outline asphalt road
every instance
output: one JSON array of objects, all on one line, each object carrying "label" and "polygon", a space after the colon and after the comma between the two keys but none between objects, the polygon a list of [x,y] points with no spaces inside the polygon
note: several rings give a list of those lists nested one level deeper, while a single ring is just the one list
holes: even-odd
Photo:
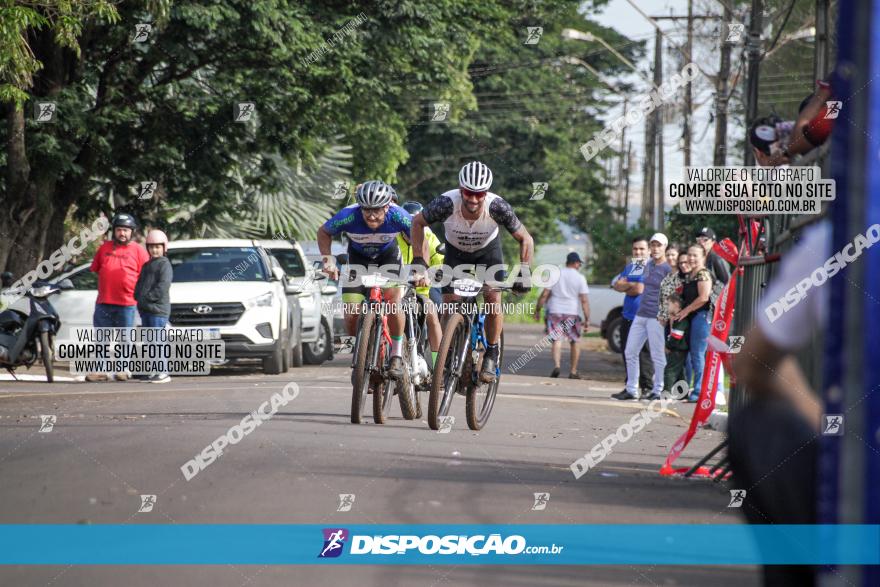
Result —
[{"label": "asphalt road", "polygon": [[[403,421],[396,405],[390,423],[353,425],[349,421],[350,384],[347,355],[320,367],[293,369],[285,375],[267,376],[247,367],[222,369],[208,377],[174,378],[170,384],[0,381],[0,522],[5,523],[119,524],[266,523],[270,524],[441,523],[557,524],[594,523],[741,523],[734,510],[728,509],[728,488],[708,482],[661,478],[657,473],[667,450],[687,426],[692,407],[680,404],[614,451],[602,464],[576,481],[568,466],[643,406],[609,400],[609,394],[621,388],[621,361],[592,340],[580,370],[591,380],[546,379],[551,366],[549,348],[515,374],[505,373],[490,424],[479,433],[466,429],[462,397],[452,406],[457,425],[447,435],[430,431],[425,422]],[[511,586],[560,585],[759,585],[757,567],[587,566],[350,567],[302,566],[269,567],[230,565],[189,567],[95,566],[2,567],[0,579],[2,585],[209,585],[213,587],[255,585],[488,585]],[[189,482],[179,467],[292,380],[300,386],[300,395]],[[539,341],[540,331],[519,325],[506,330],[506,365]],[[718,432],[700,431],[682,460],[688,465],[720,441]],[[152,512],[138,513],[142,493],[158,496]],[[356,495],[351,511],[337,512],[339,493]],[[547,509],[532,511],[535,492],[550,492]],[[39,432],[42,414],[58,417],[51,432]]]}]

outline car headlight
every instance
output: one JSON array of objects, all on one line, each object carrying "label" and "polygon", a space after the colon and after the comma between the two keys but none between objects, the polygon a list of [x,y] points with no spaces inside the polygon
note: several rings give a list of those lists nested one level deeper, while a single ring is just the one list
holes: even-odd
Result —
[{"label": "car headlight", "polygon": [[269,307],[273,305],[274,297],[273,293],[271,292],[252,298],[246,301],[246,305],[248,308],[261,307]]}]

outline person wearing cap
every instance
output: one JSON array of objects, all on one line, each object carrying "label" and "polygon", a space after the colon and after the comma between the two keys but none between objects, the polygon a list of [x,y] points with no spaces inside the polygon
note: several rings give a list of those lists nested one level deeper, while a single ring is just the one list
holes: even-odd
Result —
[{"label": "person wearing cap", "polygon": [[628,336],[626,352],[627,383],[625,390],[611,396],[619,400],[638,400],[639,360],[638,353],[647,340],[654,369],[652,392],[645,399],[660,399],[664,384],[664,372],[666,363],[664,326],[658,319],[661,282],[672,271],[665,258],[665,251],[668,244],[668,238],[663,233],[655,233],[649,241],[650,258],[645,265],[643,280],[644,288],[636,315]]},{"label": "person wearing cap", "polygon": [[[98,292],[93,319],[94,328],[113,327],[130,328],[134,326],[136,302],[134,298],[134,291],[142,267],[149,259],[149,255],[143,247],[133,241],[133,234],[138,224],[132,215],[125,213],[117,213],[112,220],[112,237],[100,246],[90,266],[90,270],[98,275]],[[106,375],[96,374],[87,376],[87,381],[99,381],[108,379]],[[125,380],[129,378],[128,373],[116,373],[116,379]]]},{"label": "person wearing cap", "polygon": [[[146,240],[147,250],[151,259],[143,266],[136,284],[134,294],[141,319],[142,326],[146,328],[166,328],[170,315],[170,290],[173,274],[171,263],[166,256],[168,239],[164,232],[154,228],[148,234]],[[151,375],[147,380],[156,383],[164,383],[171,380],[167,373],[162,372]]]},{"label": "person wearing cap", "polygon": [[[550,288],[546,288],[539,297],[534,315],[535,321],[540,321],[541,310],[546,304],[546,330],[548,337],[552,342],[552,352],[554,367],[550,377],[558,377],[560,372],[562,349],[562,335],[567,336],[570,344],[571,362],[569,379],[580,379],[578,364],[580,351],[579,342],[582,332],[587,332],[589,321],[588,285],[585,278],[579,271],[583,263],[577,252],[570,252],[566,258],[566,263],[557,282]],[[578,314],[580,309],[583,313],[583,322]]]},{"label": "person wearing cap", "polygon": [[696,234],[696,240],[703,248],[706,254],[706,268],[711,272],[715,282],[722,286],[728,282],[730,277],[730,272],[726,262],[717,255],[713,250],[717,239],[715,231],[708,227],[702,227]]}]

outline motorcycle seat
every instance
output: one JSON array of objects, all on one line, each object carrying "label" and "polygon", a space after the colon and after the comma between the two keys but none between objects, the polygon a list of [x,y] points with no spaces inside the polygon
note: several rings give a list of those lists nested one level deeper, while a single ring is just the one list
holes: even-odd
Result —
[{"label": "motorcycle seat", "polygon": [[0,313],[0,328],[5,329],[16,329],[22,327],[24,324],[24,320],[21,315],[21,314],[13,310],[6,310]]}]

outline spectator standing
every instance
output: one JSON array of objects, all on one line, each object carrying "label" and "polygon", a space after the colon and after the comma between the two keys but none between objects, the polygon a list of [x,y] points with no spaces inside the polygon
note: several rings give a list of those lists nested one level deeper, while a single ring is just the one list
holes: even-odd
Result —
[{"label": "spectator standing", "polygon": [[[154,229],[149,232],[146,241],[147,249],[150,259],[142,268],[135,287],[134,296],[141,319],[142,326],[146,328],[166,328],[170,315],[170,290],[173,274],[171,263],[166,256],[168,239],[163,231]],[[171,380],[167,372],[163,371],[146,378],[152,383],[165,383]]]},{"label": "spectator standing", "polygon": [[[117,213],[111,221],[112,239],[104,242],[98,250],[91,264],[90,270],[98,275],[98,292],[93,319],[93,327],[133,327],[135,322],[135,307],[134,291],[142,266],[150,259],[147,251],[140,245],[133,242],[133,234],[137,227],[134,217],[125,213]],[[104,373],[86,376],[88,381],[100,381],[109,379]],[[116,373],[116,379],[125,381],[130,376],[126,373]]]},{"label": "spectator standing", "polygon": [[669,274],[671,270],[665,259],[665,250],[668,244],[668,238],[663,233],[655,233],[649,242],[650,258],[645,265],[643,280],[643,291],[637,312],[628,337],[626,351],[627,381],[626,389],[612,396],[620,400],[639,400],[637,385],[639,377],[639,365],[638,352],[647,340],[654,370],[652,391],[647,399],[660,399],[664,383],[663,379],[666,362],[665,352],[664,327],[657,318],[660,300],[660,287],[663,279]]},{"label": "spectator standing", "polygon": [[[672,392],[675,383],[685,378],[685,366],[688,355],[690,321],[687,317],[681,320],[671,322],[669,332],[666,338],[666,357],[667,361],[664,373],[664,390]],[[682,308],[682,298],[677,294],[673,294],[666,301],[668,315],[677,315]]]},{"label": "spectator standing", "polygon": [[[622,311],[621,340],[620,346],[625,366],[626,364],[626,350],[629,333],[634,319],[638,310],[641,297],[644,287],[643,283],[644,267],[648,257],[648,241],[643,237],[637,237],[632,240],[632,261],[624,267],[623,271],[613,279],[611,284],[612,288],[619,292],[625,293]],[[652,386],[653,368],[647,348],[643,347],[639,353],[640,369],[639,386],[644,393],[648,393]]]},{"label": "spectator standing", "polygon": [[713,249],[717,239],[716,234],[712,228],[704,227],[696,234],[696,242],[704,249],[706,261],[705,265],[712,275],[714,282],[718,284],[719,294],[721,288],[729,281],[730,275],[730,271],[727,263],[716,254]]},{"label": "spectator standing", "polygon": [[666,260],[674,274],[677,269],[677,264],[679,256],[679,252],[678,247],[674,245],[667,246],[666,255]]},{"label": "spectator standing", "polygon": [[[582,333],[587,331],[589,324],[589,315],[588,286],[585,278],[579,271],[582,265],[582,261],[577,252],[567,254],[566,265],[562,270],[558,281],[550,288],[544,289],[536,305],[535,320],[539,322],[541,309],[546,303],[546,330],[549,338],[552,342],[552,351],[554,367],[550,377],[558,377],[561,369],[562,335],[566,335],[569,341],[571,362],[569,379],[580,379],[578,368],[580,350],[579,341]],[[578,310],[582,310],[584,318],[582,323]]]},{"label": "spectator standing", "polygon": [[[703,227],[697,234],[696,240],[703,248],[706,254],[706,267],[713,276],[713,284],[710,296],[710,322],[714,314],[714,307],[730,277],[730,271],[727,262],[720,258],[713,250],[717,239],[714,230],[708,227]],[[716,402],[723,406],[726,402],[724,395],[724,371],[723,366],[719,365],[719,376],[716,391]]]},{"label": "spectator standing", "polygon": [[701,245],[695,244],[688,249],[688,255],[691,271],[683,285],[682,298],[684,307],[675,315],[669,318],[674,321],[678,321],[690,316],[691,324],[690,328],[689,351],[690,361],[694,374],[694,386],[688,398],[689,401],[697,401],[703,376],[705,357],[711,325],[710,298],[713,281],[712,274],[705,266],[706,259],[705,251]]},{"label": "spectator standing", "polygon": [[[681,296],[683,292],[683,286],[688,276],[691,268],[686,249],[678,256],[677,263],[677,270],[674,270],[667,275],[661,283],[661,296],[660,309],[658,313],[658,319],[664,326],[668,326],[669,316],[669,312],[667,303],[670,298],[675,295]],[[685,358],[684,371],[684,378],[690,386],[693,376],[693,371],[689,355]]]}]

